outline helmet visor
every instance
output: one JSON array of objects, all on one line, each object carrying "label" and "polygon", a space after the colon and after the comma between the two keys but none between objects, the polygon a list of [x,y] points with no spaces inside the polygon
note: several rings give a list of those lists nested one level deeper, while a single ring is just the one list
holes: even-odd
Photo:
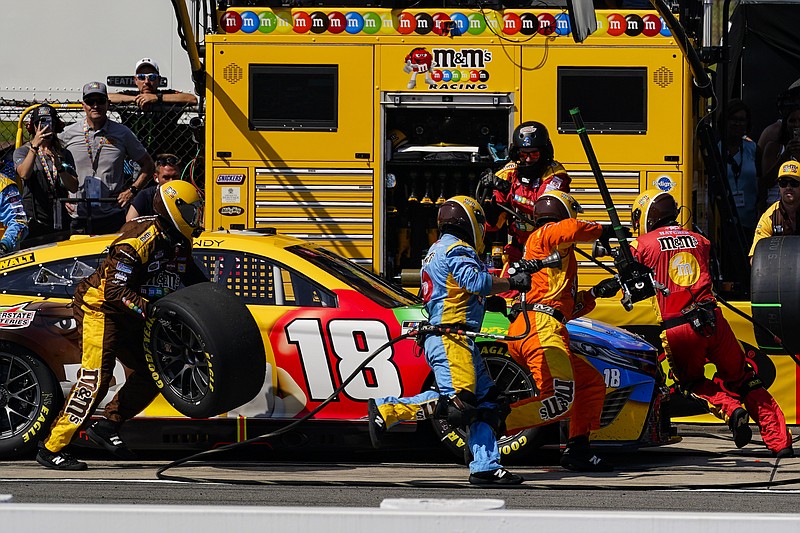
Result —
[{"label": "helmet visor", "polygon": [[193,203],[186,203],[178,199],[177,205],[178,211],[185,222],[191,227],[197,229],[202,229],[203,225],[203,204],[201,200]]}]

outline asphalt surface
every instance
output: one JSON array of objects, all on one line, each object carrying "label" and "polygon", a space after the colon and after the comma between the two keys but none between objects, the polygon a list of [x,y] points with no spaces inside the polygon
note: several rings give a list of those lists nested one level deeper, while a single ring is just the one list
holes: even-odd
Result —
[{"label": "asphalt surface", "polygon": [[466,468],[437,453],[404,456],[379,452],[340,459],[336,457],[271,461],[211,461],[212,457],[165,471],[169,479],[157,479],[156,471],[174,458],[148,457],[132,462],[111,461],[93,451],[80,454],[91,466],[88,471],[67,473],[44,469],[30,459],[0,462],[0,494],[10,494],[14,503],[147,503],[154,504],[378,507],[385,498],[503,498],[508,509],[566,509],[742,512],[751,513],[800,512],[800,458],[782,459],[778,464],[757,438],[746,448],[737,450],[727,435],[703,428],[681,427],[682,442],[669,446],[622,454],[609,452],[603,454],[617,466],[615,473],[587,474],[569,472],[557,465],[558,450],[542,450],[531,464],[508,467],[525,478],[524,485],[503,489],[469,486]]}]

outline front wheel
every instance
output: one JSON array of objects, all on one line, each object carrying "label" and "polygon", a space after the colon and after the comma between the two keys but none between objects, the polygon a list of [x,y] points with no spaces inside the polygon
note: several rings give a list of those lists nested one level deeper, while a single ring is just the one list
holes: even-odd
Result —
[{"label": "front wheel", "polygon": [[[528,369],[522,367],[505,354],[505,345],[494,344],[490,347],[480,346],[490,375],[495,382],[500,392],[508,398],[512,403],[535,395],[538,391]],[[546,439],[548,427],[538,427],[524,430],[514,435],[503,436],[498,439],[498,445],[504,464],[509,464],[522,461],[543,444]],[[466,433],[463,429],[451,427],[445,419],[433,419],[434,429],[448,450],[460,458],[465,458],[466,446]]]},{"label": "front wheel", "polygon": [[48,434],[52,422],[59,412],[62,400],[62,393],[58,382],[48,367],[38,356],[18,346],[0,343],[0,457],[7,458],[21,455],[35,448],[38,441]]}]

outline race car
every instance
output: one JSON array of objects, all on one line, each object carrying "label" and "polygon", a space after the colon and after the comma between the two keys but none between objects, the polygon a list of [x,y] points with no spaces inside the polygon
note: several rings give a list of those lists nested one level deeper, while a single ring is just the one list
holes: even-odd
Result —
[{"label": "race car", "polygon": [[[145,351],[162,395],[121,430],[132,449],[203,449],[251,438],[306,416],[342,387],[332,402],[277,441],[264,443],[272,448],[329,446],[370,447],[366,419],[368,398],[412,395],[435,386],[433,376],[413,337],[389,343],[426,319],[420,299],[323,247],[267,230],[206,232],[194,241],[194,258],[212,282],[178,290],[160,300],[158,317],[146,327]],[[22,251],[0,259],[0,459],[29,452],[47,432],[75,378],[81,361],[70,300],[77,284],[98,266],[114,236],[83,237]],[[568,324],[572,349],[587,358],[605,377],[607,389],[601,428],[593,438],[596,443],[637,447],[675,443],[666,407],[668,397],[655,348],[636,335],[583,317]],[[530,372],[513,362],[501,340],[478,338],[478,343],[494,379],[512,401],[535,393]],[[540,427],[502,438],[499,445],[506,458],[521,460],[553,434]],[[440,441],[462,458],[465,434],[436,419],[432,425]],[[488,312],[482,331],[504,336],[509,320],[500,312]],[[118,362],[111,388],[100,404],[101,408],[125,380],[125,369]],[[429,430],[428,422],[404,426],[405,433]]]}]

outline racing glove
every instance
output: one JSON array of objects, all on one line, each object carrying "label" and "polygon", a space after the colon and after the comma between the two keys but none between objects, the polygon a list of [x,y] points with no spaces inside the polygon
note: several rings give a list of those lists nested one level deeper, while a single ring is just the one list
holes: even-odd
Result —
[{"label": "racing glove", "polygon": [[13,248],[8,246],[7,242],[0,241],[0,257],[7,255],[13,252]]},{"label": "racing glove", "polygon": [[603,280],[590,289],[590,294],[596,298],[610,298],[617,294],[617,293],[621,287],[619,282],[616,278],[612,277]]},{"label": "racing glove", "polygon": [[509,290],[514,290],[522,292],[526,292],[531,289],[531,278],[529,272],[519,272],[507,278],[509,279]]},{"label": "racing glove", "polygon": [[[611,224],[602,224],[602,233],[599,239],[602,243],[608,243],[610,238],[616,238],[616,234]],[[625,226],[622,226],[622,232],[626,240],[627,239],[632,239],[632,234],[631,229]]]},{"label": "racing glove", "polygon": [[481,176],[481,185],[487,188],[499,190],[500,192],[507,193],[511,188],[511,183],[508,181],[498,177],[494,173],[491,169],[486,169]]}]

